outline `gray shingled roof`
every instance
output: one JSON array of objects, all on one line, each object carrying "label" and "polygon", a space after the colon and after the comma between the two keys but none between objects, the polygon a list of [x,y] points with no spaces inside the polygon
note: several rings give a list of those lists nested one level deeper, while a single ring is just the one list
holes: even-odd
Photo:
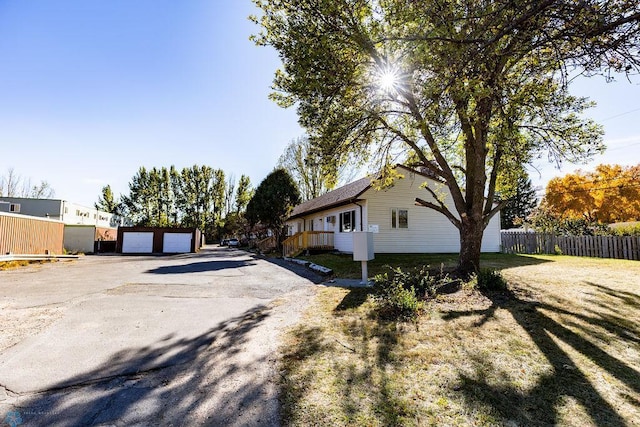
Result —
[{"label": "gray shingled roof", "polygon": [[291,219],[308,214],[317,212],[326,209],[350,203],[354,201],[365,191],[371,186],[371,179],[366,177],[324,194],[316,198],[307,201],[295,207],[290,216]]},{"label": "gray shingled roof", "polygon": [[[357,200],[363,193],[371,187],[371,178],[365,177],[313,199],[304,202],[294,208],[289,218],[292,219],[324,210],[352,203]],[[427,169],[423,168],[415,169],[399,164],[395,166],[410,172],[418,174],[431,179],[440,180]]]}]

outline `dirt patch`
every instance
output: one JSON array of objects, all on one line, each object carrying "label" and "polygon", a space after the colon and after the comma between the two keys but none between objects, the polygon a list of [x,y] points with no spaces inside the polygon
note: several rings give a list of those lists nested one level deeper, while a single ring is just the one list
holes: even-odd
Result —
[{"label": "dirt patch", "polygon": [[62,317],[64,312],[64,308],[60,306],[49,306],[17,309],[4,306],[0,307],[0,353],[15,345],[30,336],[34,336]]}]

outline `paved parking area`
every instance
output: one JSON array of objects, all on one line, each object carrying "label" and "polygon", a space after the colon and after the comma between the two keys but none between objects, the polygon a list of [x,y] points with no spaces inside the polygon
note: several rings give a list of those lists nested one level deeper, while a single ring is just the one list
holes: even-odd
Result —
[{"label": "paved parking area", "polygon": [[200,253],[169,256],[88,256],[75,261],[40,265],[0,273],[0,423],[8,415],[20,418],[22,425],[278,425],[276,390],[273,380],[279,332],[299,320],[299,315],[313,294],[313,282],[293,272],[239,250],[210,247]]}]

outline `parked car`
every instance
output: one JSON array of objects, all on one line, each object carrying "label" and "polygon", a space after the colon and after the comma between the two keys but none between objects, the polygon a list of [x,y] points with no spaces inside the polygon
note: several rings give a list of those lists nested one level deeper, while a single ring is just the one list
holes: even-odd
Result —
[{"label": "parked car", "polygon": [[228,246],[229,239],[222,239],[220,243],[220,246]]},{"label": "parked car", "polygon": [[238,247],[239,245],[239,240],[235,238],[233,238],[228,240],[228,246],[231,247]]}]

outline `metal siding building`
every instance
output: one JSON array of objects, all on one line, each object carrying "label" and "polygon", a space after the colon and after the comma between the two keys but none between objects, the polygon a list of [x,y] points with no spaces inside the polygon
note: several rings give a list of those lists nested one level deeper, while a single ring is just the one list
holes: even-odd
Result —
[{"label": "metal siding building", "polygon": [[64,224],[60,221],[14,214],[0,212],[0,254],[63,254],[63,247]]},{"label": "metal siding building", "polygon": [[0,211],[10,212],[10,209],[14,209],[13,213],[38,217],[60,220],[69,225],[92,225],[97,227],[110,228],[133,224],[130,220],[114,214],[87,207],[59,199],[42,199],[7,197],[0,197]]}]

